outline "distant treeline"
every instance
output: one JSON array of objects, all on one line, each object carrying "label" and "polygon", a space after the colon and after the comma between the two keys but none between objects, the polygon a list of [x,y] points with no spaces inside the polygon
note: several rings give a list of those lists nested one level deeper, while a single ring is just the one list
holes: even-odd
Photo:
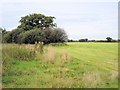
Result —
[{"label": "distant treeline", "polygon": [[116,40],[111,38],[112,37],[107,37],[106,40],[88,40],[87,38],[83,39],[76,40],[70,39],[69,38],[68,42],[120,42],[120,39]]}]

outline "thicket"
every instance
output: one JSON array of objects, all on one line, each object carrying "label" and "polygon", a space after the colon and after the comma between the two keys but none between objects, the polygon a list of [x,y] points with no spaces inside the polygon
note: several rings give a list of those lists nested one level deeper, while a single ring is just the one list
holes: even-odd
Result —
[{"label": "thicket", "polygon": [[54,22],[55,17],[51,16],[46,16],[42,14],[29,14],[31,15],[26,15],[28,16],[21,17],[20,24],[17,28],[11,31],[7,31],[7,30],[1,28],[2,32],[2,42],[5,43],[14,43],[23,44],[21,43],[30,44],[35,44],[35,42],[43,42],[44,44],[55,43],[59,42],[63,42],[67,41],[67,35],[63,28],[57,28],[57,24],[55,23]]}]

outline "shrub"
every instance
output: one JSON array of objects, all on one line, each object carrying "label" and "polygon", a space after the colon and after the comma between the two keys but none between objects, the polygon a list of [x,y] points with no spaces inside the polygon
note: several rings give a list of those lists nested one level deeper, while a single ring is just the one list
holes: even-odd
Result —
[{"label": "shrub", "polygon": [[55,63],[56,57],[56,53],[55,49],[51,46],[50,45],[47,49],[47,51],[48,52],[44,53],[43,57],[44,55],[44,59],[46,62]]},{"label": "shrub", "polygon": [[5,43],[12,43],[12,32],[7,32],[6,34],[2,35],[2,42]]},{"label": "shrub", "polygon": [[18,39],[19,42],[18,43],[32,44],[35,44],[36,40],[37,42],[41,41],[41,30],[39,29],[32,29],[34,30],[27,31],[19,34]]},{"label": "shrub", "polygon": [[43,39],[42,38],[42,42],[44,42],[44,44],[55,43],[62,43],[67,41],[68,39],[66,32],[62,29],[60,28],[49,28],[45,29],[42,33],[42,35],[41,35]]},{"label": "shrub", "polygon": [[50,43],[50,45],[55,46],[67,46],[67,44],[65,43]]}]

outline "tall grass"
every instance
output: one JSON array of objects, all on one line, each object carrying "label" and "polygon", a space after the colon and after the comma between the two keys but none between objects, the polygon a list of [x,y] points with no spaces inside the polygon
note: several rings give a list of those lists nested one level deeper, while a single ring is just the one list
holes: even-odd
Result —
[{"label": "tall grass", "polygon": [[13,65],[16,64],[17,61],[27,61],[34,60],[35,56],[35,54],[32,50],[25,47],[25,45],[21,45],[11,44],[4,44],[6,45],[3,44],[2,52],[3,58],[2,57],[3,63],[3,68],[2,73],[3,71],[3,76],[7,76],[8,74],[8,76],[12,74],[11,73],[13,69]]},{"label": "tall grass", "polygon": [[85,73],[82,78],[83,86],[86,87],[91,88],[96,87],[96,89],[98,85],[99,87],[99,83],[100,84],[102,79],[101,78],[99,73],[95,73],[87,72],[89,73]]},{"label": "tall grass", "polygon": [[[27,48],[24,47],[24,44],[23,46],[21,45],[11,44],[13,45],[3,45],[2,53],[4,57],[3,58],[9,58],[19,60],[30,60],[34,59],[35,55],[35,53],[31,50]],[[3,59],[3,60],[4,60],[5,59]]]},{"label": "tall grass", "polygon": [[43,42],[42,42],[37,43],[36,41],[35,45],[35,49],[34,47],[36,53],[37,52],[38,52],[42,54],[43,52]]},{"label": "tall grass", "polygon": [[48,62],[54,63],[56,58],[56,53],[55,49],[51,46],[50,45],[47,49],[47,51],[48,52],[44,53],[43,57],[44,55],[44,60],[46,60]]},{"label": "tall grass", "polygon": [[[46,49],[45,51],[44,49],[44,53],[40,55],[41,54],[38,55],[39,59],[40,59],[48,63],[57,64],[58,63],[60,65],[64,63],[65,63],[70,60],[70,57],[69,53],[65,50],[58,51],[53,47],[55,46],[49,45],[48,45]],[[40,57],[39,58],[39,56],[40,56]]]}]

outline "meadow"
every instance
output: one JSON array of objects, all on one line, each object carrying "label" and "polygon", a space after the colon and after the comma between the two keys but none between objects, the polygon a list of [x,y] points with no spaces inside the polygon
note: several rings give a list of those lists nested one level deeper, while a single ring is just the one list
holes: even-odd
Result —
[{"label": "meadow", "polygon": [[43,46],[43,50],[42,54],[40,51],[41,49],[40,47],[36,47],[36,45],[24,44],[19,45],[17,44],[3,44],[2,48],[3,68],[3,75],[2,80],[3,84],[3,88],[117,88],[118,86],[118,43],[113,43],[89,42],[85,43],[81,42],[70,42],[63,45],[47,45]]}]

